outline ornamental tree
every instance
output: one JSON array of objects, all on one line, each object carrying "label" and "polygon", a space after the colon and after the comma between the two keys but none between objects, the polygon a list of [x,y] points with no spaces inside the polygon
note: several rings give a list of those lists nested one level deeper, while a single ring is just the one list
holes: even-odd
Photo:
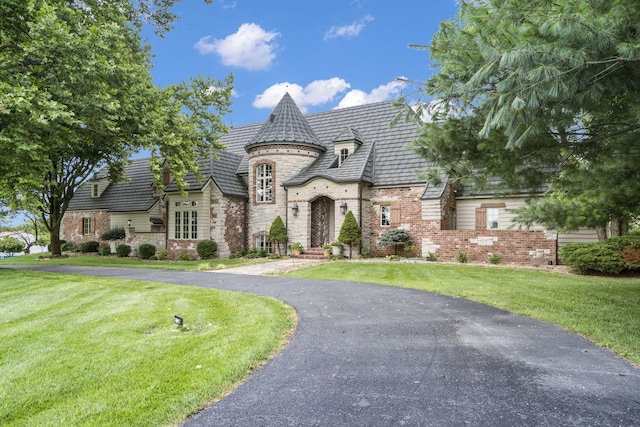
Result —
[{"label": "ornamental tree", "polygon": [[362,231],[355,218],[354,214],[349,210],[346,215],[340,230],[338,240],[341,243],[349,245],[349,258],[353,257],[352,256],[352,245],[358,244],[362,238]]},{"label": "ornamental tree", "polygon": [[220,81],[200,76],[189,81],[160,88],[152,83],[150,47],[143,43],[140,32],[145,19],[155,24],[159,33],[166,31],[175,17],[169,9],[177,0],[143,0],[135,3],[125,0],[100,1],[34,0],[6,0],[0,3],[0,64],[0,151],[4,154],[0,166],[0,193],[10,207],[38,213],[50,233],[52,254],[61,254],[59,233],[62,218],[75,191],[99,169],[107,167],[111,181],[121,180],[131,154],[148,149],[152,158],[150,166],[158,187],[162,189],[161,172],[166,166],[180,187],[185,187],[184,177],[189,172],[197,173],[196,159],[203,155],[214,155],[219,148],[218,137],[227,131],[220,117],[229,110],[232,76]]},{"label": "ornamental tree", "polygon": [[413,239],[411,235],[408,231],[400,228],[389,230],[383,233],[378,237],[377,244],[383,246],[394,246],[394,254],[397,255],[398,247],[402,246],[403,248],[412,243]]},{"label": "ornamental tree", "polygon": [[[551,198],[520,212],[520,220],[527,225],[536,222],[566,230],[587,226],[605,227],[609,221],[624,222],[638,215],[640,208],[640,101],[640,8],[631,0],[592,1],[588,0],[491,0],[481,1],[462,1],[459,14],[455,20],[443,22],[429,47],[432,63],[439,71],[420,88],[422,94],[433,98],[430,121],[424,125],[414,148],[438,168],[432,171],[430,180],[446,179],[453,183],[465,182],[499,191],[549,189]],[[406,110],[415,117],[414,110]]]},{"label": "ornamental tree", "polygon": [[275,242],[277,247],[278,253],[280,255],[282,255],[280,245],[281,243],[286,245],[288,238],[287,231],[283,221],[280,216],[277,216],[272,223],[270,229],[268,236],[268,240],[271,242]]}]

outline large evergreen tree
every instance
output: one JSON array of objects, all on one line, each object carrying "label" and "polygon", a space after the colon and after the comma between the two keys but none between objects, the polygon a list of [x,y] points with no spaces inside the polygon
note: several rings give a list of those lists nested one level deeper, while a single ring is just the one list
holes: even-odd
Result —
[{"label": "large evergreen tree", "polygon": [[524,224],[535,222],[566,230],[587,226],[603,227],[611,220],[628,220],[640,212],[640,79],[640,5],[632,0],[557,0],[488,0],[484,1],[462,1],[458,19],[442,23],[429,48],[432,60],[439,71],[420,88],[424,94],[437,100],[431,103],[432,120],[425,124],[415,147],[425,158],[441,167],[430,175],[433,181],[444,176],[450,180],[472,182],[477,186],[497,185],[498,189],[540,189],[551,184],[549,201],[534,204],[519,213]]},{"label": "large evergreen tree", "polygon": [[102,167],[108,167],[110,180],[120,180],[131,155],[140,150],[149,150],[152,156],[151,167],[161,188],[161,165],[164,161],[179,185],[184,185],[184,177],[189,171],[197,172],[196,157],[206,154],[213,155],[218,146],[217,139],[227,129],[220,119],[230,105],[231,77],[221,81],[201,76],[190,81],[160,88],[153,85],[150,70],[150,47],[143,44],[140,34],[144,20],[153,23],[160,34],[166,31],[175,17],[169,9],[177,0],[112,0],[108,1],[90,0],[3,0],[0,5],[0,150],[3,154],[0,164],[0,195],[4,196],[9,206],[39,213],[50,233],[52,253],[60,254],[60,224],[69,202],[77,188]]}]

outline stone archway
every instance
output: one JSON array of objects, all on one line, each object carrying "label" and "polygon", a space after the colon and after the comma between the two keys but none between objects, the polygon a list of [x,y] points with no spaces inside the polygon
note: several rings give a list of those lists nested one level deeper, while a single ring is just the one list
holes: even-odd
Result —
[{"label": "stone archway", "polygon": [[320,247],[325,243],[329,243],[331,234],[331,221],[334,201],[326,196],[322,196],[311,202],[311,228],[310,233],[311,247],[315,248]]}]

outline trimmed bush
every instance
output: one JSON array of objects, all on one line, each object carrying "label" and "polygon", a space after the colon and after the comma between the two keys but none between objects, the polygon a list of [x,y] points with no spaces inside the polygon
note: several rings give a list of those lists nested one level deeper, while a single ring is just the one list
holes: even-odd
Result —
[{"label": "trimmed bush", "polygon": [[502,259],[500,254],[494,253],[493,253],[489,256],[488,261],[491,264],[500,264]]},{"label": "trimmed bush", "polygon": [[467,263],[468,261],[468,257],[466,252],[464,251],[460,251],[456,256],[456,260],[460,263]]},{"label": "trimmed bush", "polygon": [[75,245],[71,243],[64,241],[65,242],[61,243],[61,251],[66,252],[74,251],[75,247]]},{"label": "trimmed bush", "polygon": [[191,256],[188,251],[185,250],[181,252],[178,259],[181,261],[190,261],[192,260]]},{"label": "trimmed bush", "polygon": [[79,247],[81,253],[93,253],[98,252],[98,250],[100,246],[99,242],[95,241],[89,241],[80,244]]},{"label": "trimmed bush", "polygon": [[107,256],[111,255],[111,250],[110,246],[106,245],[101,245],[97,253],[102,256]]},{"label": "trimmed bush", "polygon": [[144,260],[151,259],[156,253],[156,248],[154,245],[150,244],[141,244],[138,248],[138,255],[140,259],[146,259]]},{"label": "trimmed bush", "polygon": [[560,254],[562,263],[575,269],[578,274],[600,273],[607,274],[616,275],[628,270],[634,270],[640,268],[635,262],[640,260],[636,251],[640,248],[640,242],[634,238],[627,236],[616,237],[593,243],[574,243],[565,245],[562,249]]},{"label": "trimmed bush", "polygon": [[164,261],[168,259],[168,251],[165,249],[163,249],[159,251],[158,252],[156,257],[158,261],[159,260]]},{"label": "trimmed bush", "polygon": [[116,253],[118,257],[127,257],[130,255],[131,251],[131,247],[125,244],[121,244],[116,247]]},{"label": "trimmed bush", "polygon": [[217,251],[218,247],[217,242],[210,240],[205,241],[200,241],[197,246],[197,252],[201,259],[210,259],[214,257]]},{"label": "trimmed bush", "polygon": [[102,240],[107,241],[121,240],[125,238],[126,232],[125,234],[125,229],[122,227],[115,227],[103,233],[100,237]]}]

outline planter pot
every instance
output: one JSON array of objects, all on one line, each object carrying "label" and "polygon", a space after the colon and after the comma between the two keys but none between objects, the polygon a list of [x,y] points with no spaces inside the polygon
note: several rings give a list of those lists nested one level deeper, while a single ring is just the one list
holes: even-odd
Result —
[{"label": "planter pot", "polygon": [[325,257],[329,257],[329,254],[330,256],[332,250],[330,249],[323,249],[323,253]]},{"label": "planter pot", "polygon": [[293,256],[300,256],[302,252],[300,249],[294,249],[292,250]]},{"label": "planter pot", "polygon": [[342,247],[340,246],[332,246],[332,254],[335,255],[341,255],[342,251]]}]

